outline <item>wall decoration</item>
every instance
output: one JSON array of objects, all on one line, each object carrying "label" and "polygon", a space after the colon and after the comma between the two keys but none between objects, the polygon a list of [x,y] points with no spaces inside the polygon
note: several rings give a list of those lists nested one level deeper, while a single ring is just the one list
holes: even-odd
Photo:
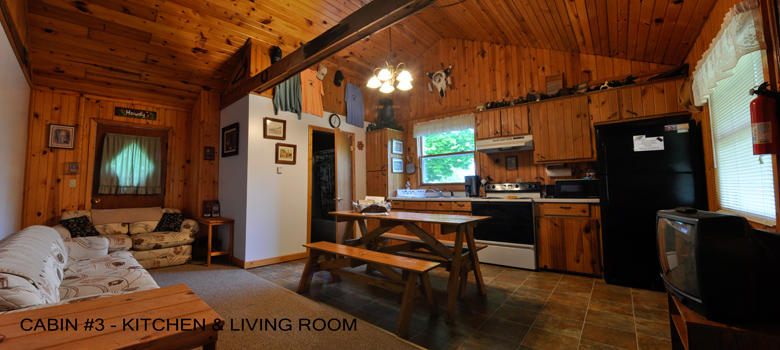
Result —
[{"label": "wall decoration", "polygon": [[212,205],[212,201],[204,201],[203,204],[203,211],[202,216],[205,217],[211,217]]},{"label": "wall decoration", "polygon": [[264,118],[264,138],[284,140],[286,139],[286,121],[281,119],[268,118]]},{"label": "wall decoration", "polygon": [[239,123],[235,123],[222,128],[222,157],[234,156],[239,154]]},{"label": "wall decoration", "polygon": [[587,81],[576,85],[575,88],[575,93],[578,94],[584,93],[588,91],[589,82]]},{"label": "wall decoration", "polygon": [[340,126],[341,122],[341,121],[340,117],[336,114],[331,114],[329,117],[329,125],[330,123],[331,127],[336,128]]},{"label": "wall decoration", "polygon": [[292,164],[292,165],[296,164],[296,150],[297,146],[292,144],[276,143],[276,154],[275,158],[277,164]]},{"label": "wall decoration", "polygon": [[392,165],[391,167],[392,173],[401,173],[404,171],[403,160],[402,158],[392,158]]},{"label": "wall decoration", "polygon": [[49,148],[55,148],[74,149],[75,126],[68,126],[64,125],[50,124],[49,132],[48,145]]},{"label": "wall decoration", "polygon": [[149,120],[156,120],[157,112],[126,108],[122,107],[115,107],[114,112],[115,115],[118,116],[134,118]]},{"label": "wall decoration", "polygon": [[546,94],[553,95],[557,93],[565,86],[564,77],[563,73],[559,73],[554,75],[546,76]]},{"label": "wall decoration", "polygon": [[358,141],[357,144],[358,150],[362,151],[364,147],[364,145],[363,141]]},{"label": "wall decoration", "polygon": [[391,152],[393,154],[403,154],[403,141],[395,139],[392,139],[392,143]]},{"label": "wall decoration", "polygon": [[441,64],[442,70],[432,73],[424,72],[431,80],[428,85],[429,92],[434,94],[434,90],[443,99],[446,95],[446,90],[448,87],[452,90],[452,79],[450,76],[452,69],[451,63],[445,70],[443,62]]},{"label": "wall decoration", "polygon": [[517,156],[508,156],[505,158],[506,164],[506,169],[509,170],[517,170]]},{"label": "wall decoration", "polygon": [[205,148],[204,146],[204,160],[214,160],[215,158],[215,148],[206,146]]},{"label": "wall decoration", "polygon": [[65,165],[65,174],[68,175],[78,175],[79,173],[79,169],[80,167],[78,162],[66,162]]}]

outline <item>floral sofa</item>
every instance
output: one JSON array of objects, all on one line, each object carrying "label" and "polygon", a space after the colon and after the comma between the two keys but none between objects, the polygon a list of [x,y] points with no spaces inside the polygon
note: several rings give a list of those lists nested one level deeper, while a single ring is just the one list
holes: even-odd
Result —
[{"label": "floral sofa", "polygon": [[148,272],[135,260],[129,251],[108,252],[109,239],[101,236],[69,238],[63,239],[54,228],[43,226],[30,226],[3,239],[0,243],[0,313],[64,304],[133,292],[154,289],[159,287]]},{"label": "floral sofa", "polygon": [[[198,223],[191,219],[183,219],[177,231],[154,232],[164,214],[169,213],[181,214],[178,209],[154,207],[156,208],[135,208],[104,210],[95,209],[91,210],[67,211],[62,214],[61,222],[65,220],[86,216],[89,220],[89,224],[93,226],[99,236],[107,238],[109,242],[109,253],[117,251],[130,251],[139,264],[146,269],[178,265],[188,263],[192,258],[192,246],[199,229]],[[53,227],[64,238],[72,237],[71,231],[62,225],[57,225]]]}]

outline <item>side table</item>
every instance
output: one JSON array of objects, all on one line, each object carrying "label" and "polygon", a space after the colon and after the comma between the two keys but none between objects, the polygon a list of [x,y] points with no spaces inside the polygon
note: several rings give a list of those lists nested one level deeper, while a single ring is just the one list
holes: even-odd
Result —
[{"label": "side table", "polygon": [[[202,217],[197,219],[197,222],[207,227],[208,238],[206,260],[206,267],[210,266],[211,257],[213,256],[228,255],[228,262],[232,264],[233,240],[234,220],[232,219],[220,217]],[[220,225],[230,225],[229,242],[229,250],[225,251],[212,251],[212,244],[213,226],[217,226]]]}]

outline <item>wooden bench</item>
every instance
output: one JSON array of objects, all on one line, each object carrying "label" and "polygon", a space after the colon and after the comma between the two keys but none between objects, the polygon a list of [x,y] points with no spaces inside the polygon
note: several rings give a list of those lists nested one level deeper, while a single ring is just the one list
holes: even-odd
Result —
[{"label": "wooden bench", "polygon": [[[414,298],[424,293],[433,313],[437,308],[432,291],[428,271],[440,265],[441,263],[400,256],[327,242],[318,242],[303,245],[309,249],[309,256],[298,287],[297,292],[304,293],[309,291],[314,273],[321,271],[329,271],[334,282],[340,281],[338,275],[357,279],[373,285],[397,292],[403,293],[400,313],[397,321],[395,334],[400,337],[407,337],[409,329]],[[357,267],[368,263],[375,270],[389,278],[385,279],[342,269],[348,267]],[[403,272],[399,273],[390,268],[398,268]],[[324,256],[324,260],[320,262],[319,256]]]},{"label": "wooden bench", "polygon": [[[404,235],[391,233],[383,233],[380,237],[382,238],[395,240],[414,243],[425,244],[425,242],[415,236]],[[442,244],[449,248],[454,248],[454,241],[438,239]],[[481,250],[487,247],[486,244],[475,244],[477,251]],[[463,243],[463,249],[468,249],[467,243]]]}]

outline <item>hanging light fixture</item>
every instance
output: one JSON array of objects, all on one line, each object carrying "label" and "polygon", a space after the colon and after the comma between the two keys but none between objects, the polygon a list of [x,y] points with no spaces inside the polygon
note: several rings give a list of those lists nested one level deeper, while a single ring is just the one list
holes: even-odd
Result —
[{"label": "hanging light fixture", "polygon": [[373,75],[368,81],[366,86],[369,88],[379,88],[379,91],[385,93],[389,93],[393,91],[397,88],[402,91],[406,91],[412,88],[411,80],[413,80],[411,75],[405,68],[405,63],[400,63],[394,67],[392,63],[393,52],[392,49],[392,30],[390,26],[389,31],[390,55],[391,59],[389,63],[386,61],[384,66],[375,68]]}]

